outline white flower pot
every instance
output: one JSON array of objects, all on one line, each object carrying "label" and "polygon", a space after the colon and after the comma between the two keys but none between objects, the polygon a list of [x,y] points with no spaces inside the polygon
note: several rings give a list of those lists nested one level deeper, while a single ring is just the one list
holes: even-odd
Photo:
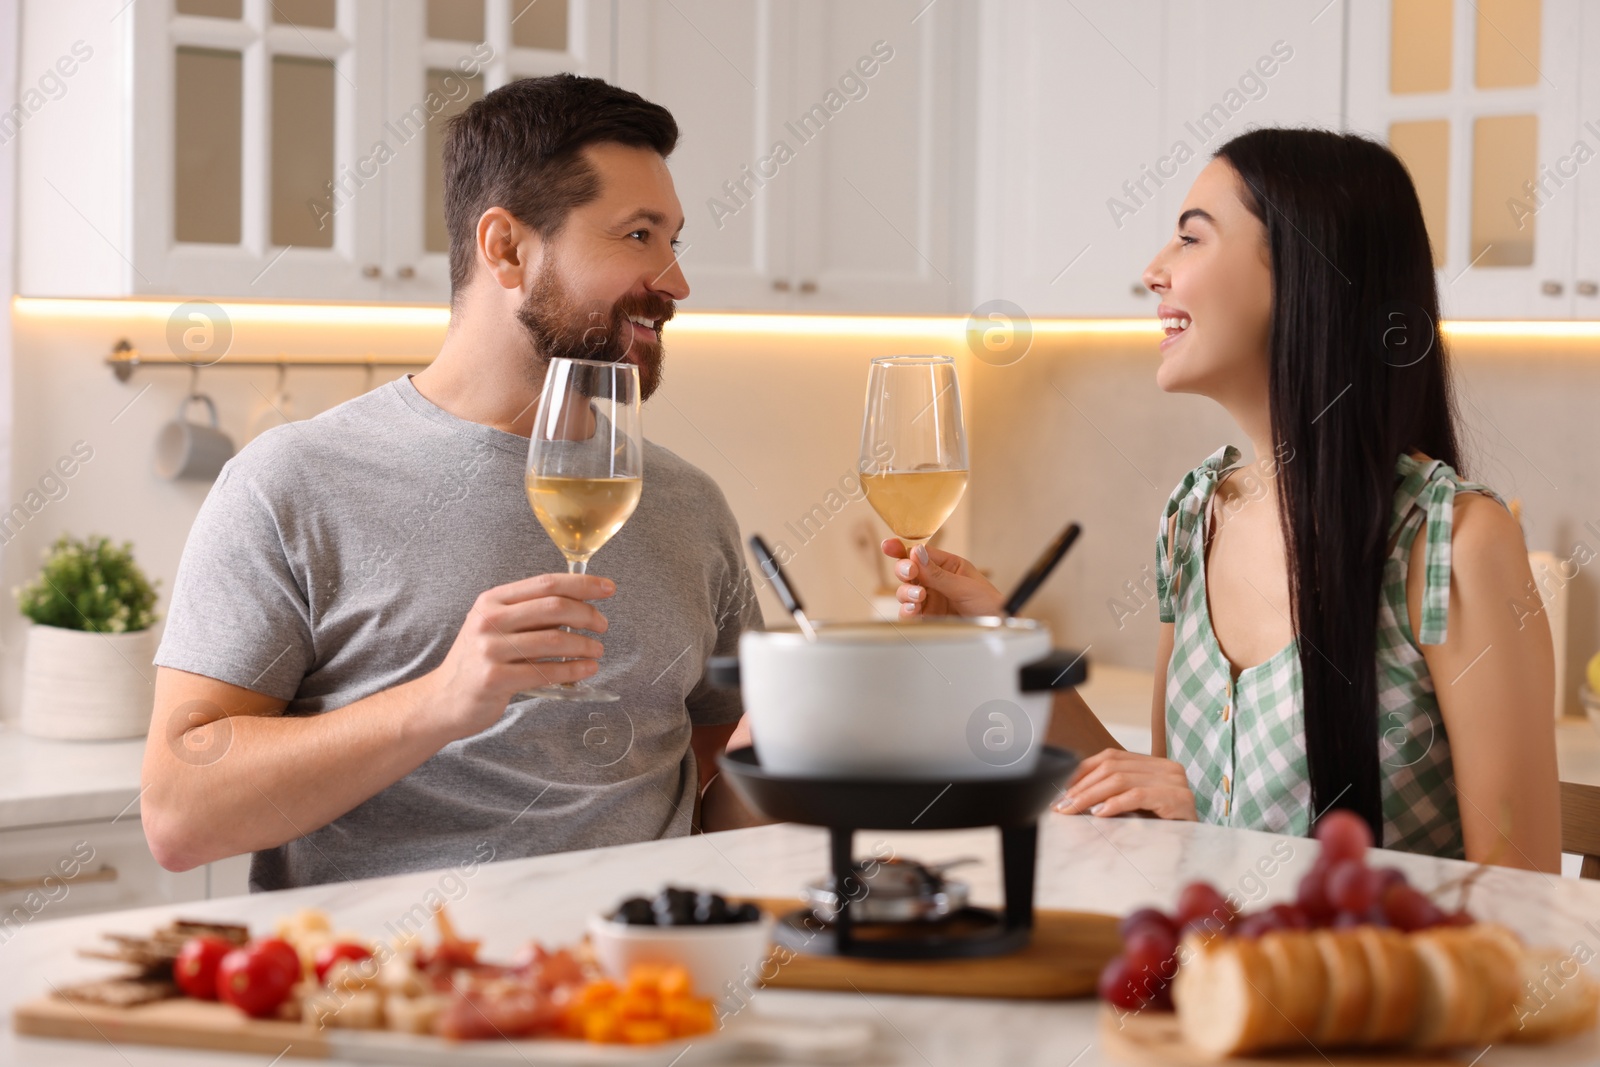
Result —
[{"label": "white flower pot", "polygon": [[28,630],[23,677],[20,723],[22,732],[39,737],[69,740],[94,740],[138,737],[147,734],[153,709],[155,635],[153,629],[118,634],[87,632],[34,624]]}]

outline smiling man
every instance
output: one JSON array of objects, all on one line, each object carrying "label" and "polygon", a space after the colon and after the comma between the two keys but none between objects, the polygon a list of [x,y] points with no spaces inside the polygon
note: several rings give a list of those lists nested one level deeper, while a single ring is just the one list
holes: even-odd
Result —
[{"label": "smiling man", "polygon": [[[154,716],[145,757],[142,815],[150,847],[162,865],[179,870],[250,850],[252,889],[279,888],[688,834],[698,799],[710,830],[753,821],[713,768],[741,713],[737,693],[713,689],[702,674],[708,656],[734,651],[741,631],[761,624],[733,518],[718,488],[699,470],[657,445],[647,446],[643,497],[631,520],[594,560],[595,575],[573,575],[532,515],[522,482],[533,414],[549,358],[572,357],[637,363],[645,399],[660,385],[663,327],[689,290],[673,250],[684,217],[665,163],[679,132],[667,110],[599,80],[563,75],[512,82],[452,119],[445,142],[445,214],[450,236],[452,323],[433,364],[316,417],[264,433],[225,467],[194,523],[176,580],[158,663]],[[623,698],[613,705],[512,698],[521,689],[593,677]]]}]

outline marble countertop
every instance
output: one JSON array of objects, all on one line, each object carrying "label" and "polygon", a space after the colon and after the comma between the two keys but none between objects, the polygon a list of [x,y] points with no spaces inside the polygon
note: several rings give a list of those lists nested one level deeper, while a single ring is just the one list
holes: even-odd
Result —
[{"label": "marble countertop", "polygon": [[51,741],[27,736],[8,726],[0,729],[0,830],[28,826],[83,821],[110,820],[133,810],[140,794],[140,770],[145,745],[144,738],[115,741]]},{"label": "marble countertop", "polygon": [[[531,937],[559,944],[578,939],[590,911],[667,882],[719,889],[731,894],[793,895],[826,867],[826,836],[820,829],[782,825],[481,865],[450,894],[452,916],[465,935],[483,938],[488,956],[506,956]],[[440,871],[56,921],[42,914],[0,946],[0,1064],[104,1067],[234,1064],[262,1067],[270,1057],[146,1048],[112,1041],[77,1043],[18,1037],[9,1029],[10,1008],[59,984],[104,974],[106,965],[73,956],[106,930],[141,932],[178,915],[247,921],[259,932],[283,913],[311,905],[331,911],[336,926],[375,935],[444,883]],[[1201,876],[1255,904],[1290,898],[1299,875],[1311,866],[1317,846],[1305,840],[1196,824],[1048,815],[1042,825],[1038,887],[1039,906],[1122,914],[1144,905],[1172,906],[1180,885]],[[756,1013],[826,1024],[838,1020],[865,1020],[880,1036],[870,1064],[927,1067],[990,1064],[1092,1067],[1109,1061],[1096,1036],[1098,1009],[1092,1001],[1038,1002],[762,990],[751,1001]],[[1482,918],[1506,922],[1534,943],[1600,950],[1600,884],[1492,868],[1474,886],[1469,906]],[[979,903],[998,903],[997,835],[988,830],[857,834],[856,851],[866,853],[883,841],[897,853],[930,862],[971,853],[985,858],[983,864],[962,870]],[[1554,1051],[1495,1046],[1474,1063],[1549,1065],[1600,1060],[1600,1042],[1587,1038]],[[1471,868],[1458,862],[1386,852],[1380,862],[1400,867],[1420,886],[1432,887],[1460,877]]]}]

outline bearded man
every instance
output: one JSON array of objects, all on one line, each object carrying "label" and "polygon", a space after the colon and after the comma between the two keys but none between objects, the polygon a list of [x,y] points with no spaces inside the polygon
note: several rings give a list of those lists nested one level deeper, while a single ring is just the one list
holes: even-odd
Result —
[{"label": "bearded man", "polygon": [[[632,518],[596,558],[598,575],[565,574],[564,560],[534,518],[523,488],[529,434],[548,361],[556,356],[636,363],[646,400],[661,384],[662,330],[689,289],[674,252],[684,216],[665,162],[679,133],[667,110],[599,80],[562,75],[513,81],[451,119],[444,146],[444,209],[450,239],[451,323],[434,363],[313,418],[264,433],[227,464],[199,512],[183,554],[159,651],[154,714],[143,767],[142,821],[154,857],[173,871],[252,851],[251,890],[268,890],[660,838],[754,822],[714,768],[742,713],[737,693],[713,688],[704,674],[708,656],[733,652],[741,631],[761,624],[732,512],[709,477],[662,447],[647,444],[643,495]],[[520,690],[592,678],[622,698],[613,704],[518,698]]]}]

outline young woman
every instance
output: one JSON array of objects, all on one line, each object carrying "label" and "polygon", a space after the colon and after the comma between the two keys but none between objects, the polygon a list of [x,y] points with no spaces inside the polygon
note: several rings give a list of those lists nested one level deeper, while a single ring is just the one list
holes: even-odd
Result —
[{"label": "young woman", "polygon": [[[1388,148],[1356,136],[1304,129],[1259,129],[1227,142],[1199,175],[1181,209],[1175,234],[1143,274],[1165,326],[1157,383],[1164,391],[1200,393],[1223,405],[1254,449],[1253,465],[1225,445],[1184,478],[1166,504],[1156,538],[1160,619],[1150,756],[1120,750],[1076,695],[1057,702],[1052,738],[1075,736],[1088,757],[1058,808],[1105,817],[1142,809],[1160,816],[1304,835],[1324,810],[1347,807],[1365,818],[1384,847],[1548,871],[1559,870],[1559,799],[1551,712],[1555,671],[1548,623],[1526,608],[1533,588],[1522,531],[1493,489],[1462,479],[1431,256],[1419,202],[1405,169]],[[902,614],[996,615],[1003,598],[969,562],[920,547],[910,559],[893,539],[883,549],[897,560]]]}]

